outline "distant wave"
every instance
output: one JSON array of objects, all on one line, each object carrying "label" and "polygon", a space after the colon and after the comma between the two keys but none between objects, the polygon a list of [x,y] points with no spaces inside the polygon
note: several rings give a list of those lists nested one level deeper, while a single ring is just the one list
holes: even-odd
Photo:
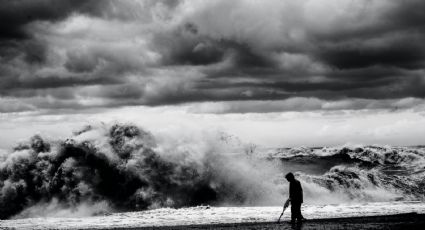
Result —
[{"label": "distant wave", "polygon": [[361,162],[368,163],[375,165],[397,165],[409,167],[413,165],[425,165],[425,147],[417,146],[419,147],[402,147],[380,146],[364,146],[360,147],[352,147],[330,148],[296,148],[278,149],[269,153],[269,156],[275,158],[290,159],[297,158],[319,158],[332,160],[333,159],[343,159],[347,161],[347,163]]},{"label": "distant wave", "polygon": [[[284,168],[290,168],[296,171],[299,169],[297,174],[304,183],[306,187],[310,187],[310,191],[319,191],[324,190],[329,192],[336,196],[344,196],[354,201],[377,201],[400,200],[424,200],[425,198],[425,155],[425,150],[424,146],[412,147],[368,146],[355,147],[327,148],[309,148],[279,149],[268,153],[268,157],[281,160]],[[317,196],[317,194],[312,193],[311,196]]]}]

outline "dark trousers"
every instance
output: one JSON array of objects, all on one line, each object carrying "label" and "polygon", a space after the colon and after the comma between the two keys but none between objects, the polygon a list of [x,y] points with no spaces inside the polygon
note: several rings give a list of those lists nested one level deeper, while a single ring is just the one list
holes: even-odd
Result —
[{"label": "dark trousers", "polygon": [[291,203],[291,221],[295,221],[297,218],[300,222],[303,218],[303,217],[301,213],[301,203]]}]

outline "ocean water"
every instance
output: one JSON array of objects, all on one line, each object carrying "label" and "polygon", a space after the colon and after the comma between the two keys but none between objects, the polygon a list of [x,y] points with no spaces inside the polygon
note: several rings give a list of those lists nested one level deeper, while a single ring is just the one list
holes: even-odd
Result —
[{"label": "ocean water", "polygon": [[425,196],[425,146],[403,147],[381,146],[347,146],[335,148],[299,148],[273,149],[266,151],[265,155],[270,159],[280,159],[283,171],[294,171],[302,183],[308,199],[314,203],[314,199],[319,197],[322,192],[324,197],[330,194],[334,197],[334,202],[338,202],[338,197],[340,197],[342,202],[358,201],[362,202],[424,200]]},{"label": "ocean water", "polygon": [[[112,126],[84,127],[65,140],[49,140],[37,135],[11,149],[0,153],[0,219],[10,219],[1,224],[25,224],[25,220],[43,222],[70,221],[102,220],[104,214],[118,213],[108,216],[141,215],[143,220],[152,219],[157,224],[169,223],[164,220],[158,221],[163,212],[170,212],[186,220],[184,216],[199,210],[206,215],[211,214],[206,220],[219,222],[249,220],[256,220],[265,212],[268,218],[276,214],[288,196],[288,182],[284,179],[285,173],[292,172],[301,182],[304,194],[305,210],[311,217],[329,217],[333,215],[357,215],[364,210],[369,214],[403,213],[407,210],[422,212],[425,198],[425,147],[363,146],[352,146],[309,148],[266,148],[243,143],[234,137],[222,134],[193,137],[186,139],[156,136],[139,127],[127,124],[117,124]],[[240,219],[228,212],[245,213]],[[187,222],[196,224],[197,218]],[[133,221],[141,221],[138,216]],[[204,205],[211,207],[203,210]],[[227,220],[226,213],[232,218]]]},{"label": "ocean water", "polygon": [[332,194],[334,203],[339,200],[348,202],[353,201],[367,202],[386,201],[395,201],[424,200],[425,196],[425,150],[424,146],[404,147],[380,146],[348,146],[335,148],[301,148],[269,150],[266,155],[271,159],[279,159],[282,163],[282,168],[286,171],[294,171],[305,188],[306,196],[314,199],[319,193]]}]

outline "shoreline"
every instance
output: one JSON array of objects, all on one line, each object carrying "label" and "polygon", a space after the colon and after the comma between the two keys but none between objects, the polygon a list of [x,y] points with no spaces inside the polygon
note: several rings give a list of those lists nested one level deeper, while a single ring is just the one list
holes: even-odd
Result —
[{"label": "shoreline", "polygon": [[[292,229],[291,224],[284,222],[277,224],[276,222],[283,209],[279,206],[251,207],[222,207],[198,206],[194,207],[177,209],[165,208],[143,211],[109,213],[104,215],[72,217],[60,216],[33,217],[20,219],[0,220],[0,229],[109,229],[214,229]],[[411,229],[415,227],[421,229],[425,229],[425,202],[382,202],[370,203],[315,205],[306,205],[303,209],[303,214],[308,220],[302,225],[302,229]],[[281,221],[289,221],[290,212],[286,212]],[[398,228],[393,226],[405,226]],[[349,226],[344,228],[340,226]]]},{"label": "shoreline", "polygon": [[347,229],[351,230],[364,229],[425,229],[425,214],[411,213],[403,213],[405,214],[385,215],[354,217],[314,219],[308,220],[302,223],[291,224],[286,221],[281,221],[279,224],[275,222],[254,222],[228,223],[210,224],[167,226],[134,227],[114,228],[106,228],[104,229],[117,230],[135,230],[156,229],[165,230],[176,229],[180,230],[187,229],[202,229],[219,230],[224,229],[228,230],[235,229],[262,229],[266,230],[273,229],[301,229],[305,230],[322,229],[328,229],[332,230],[337,229]]}]

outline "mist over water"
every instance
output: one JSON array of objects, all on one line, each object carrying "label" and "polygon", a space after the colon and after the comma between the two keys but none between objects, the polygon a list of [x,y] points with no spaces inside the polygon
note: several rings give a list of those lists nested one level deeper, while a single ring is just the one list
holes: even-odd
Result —
[{"label": "mist over water", "polygon": [[19,144],[9,152],[0,154],[0,218],[18,218],[38,216],[88,216],[110,212],[143,210],[164,207],[185,207],[201,205],[217,205],[248,206],[281,205],[287,195],[288,185],[284,178],[285,172],[293,171],[302,183],[306,203],[325,204],[334,203],[402,200],[423,200],[425,151],[423,147],[401,148],[372,146],[333,148],[303,148],[266,150],[254,145],[241,143],[237,138],[223,133],[206,133],[189,138],[180,136],[155,136],[148,131],[130,124],[85,126],[66,140],[47,140],[37,134],[26,142]]}]

